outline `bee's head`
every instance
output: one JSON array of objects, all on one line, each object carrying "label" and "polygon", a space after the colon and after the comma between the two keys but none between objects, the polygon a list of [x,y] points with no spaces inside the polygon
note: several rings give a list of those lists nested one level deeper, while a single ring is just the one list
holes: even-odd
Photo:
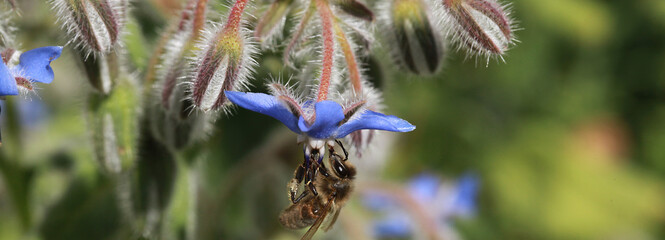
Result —
[{"label": "bee's head", "polygon": [[354,166],[348,161],[344,161],[342,158],[337,155],[333,155],[331,156],[330,157],[330,167],[331,167],[334,174],[340,179],[352,179],[354,178],[356,174],[356,170]]}]

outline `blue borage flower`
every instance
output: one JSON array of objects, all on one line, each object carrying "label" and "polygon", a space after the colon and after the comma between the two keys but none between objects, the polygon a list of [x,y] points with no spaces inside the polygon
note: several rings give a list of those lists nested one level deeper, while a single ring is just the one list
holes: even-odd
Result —
[{"label": "blue borage flower", "polygon": [[[280,121],[292,131],[305,137],[320,140],[329,140],[342,138],[357,130],[370,129],[383,130],[395,132],[408,132],[414,130],[415,126],[406,121],[395,116],[387,115],[369,110],[357,111],[350,109],[344,109],[341,105],[336,102],[328,100],[318,102],[308,101],[301,105],[270,95],[261,93],[249,93],[230,91],[225,91],[230,101],[237,105],[246,109],[270,116]],[[305,109],[310,109],[313,107],[314,113],[310,120],[304,115]]]},{"label": "blue borage flower", "polygon": [[0,96],[16,95],[20,94],[19,87],[23,87],[31,90],[32,88],[31,84],[35,82],[50,84],[54,78],[54,73],[50,65],[51,62],[59,57],[63,48],[59,46],[48,46],[34,49],[27,51],[20,55],[18,65],[11,67],[11,68],[6,65],[10,60],[11,56],[3,56],[3,60],[0,64]]},{"label": "blue borage flower", "polygon": [[231,102],[246,109],[270,116],[280,121],[292,131],[299,134],[299,142],[304,143],[304,153],[307,165],[309,165],[310,157],[317,156],[316,161],[321,162],[325,155],[325,145],[331,150],[335,144],[333,140],[342,138],[358,130],[369,129],[382,130],[396,132],[408,132],[414,130],[415,126],[404,120],[394,116],[363,109],[364,102],[360,101],[345,108],[337,102],[328,100],[316,102],[312,100],[306,101],[301,104],[283,85],[275,83],[271,85],[275,96],[261,93],[250,93],[231,91],[225,91],[226,95]]}]

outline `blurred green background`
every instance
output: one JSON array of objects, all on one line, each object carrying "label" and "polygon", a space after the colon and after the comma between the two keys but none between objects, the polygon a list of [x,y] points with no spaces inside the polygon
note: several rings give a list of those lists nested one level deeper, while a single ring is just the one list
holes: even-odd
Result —
[{"label": "blurred green background", "polygon": [[[512,0],[512,16],[519,22],[518,43],[502,61],[492,60],[486,68],[484,59],[467,58],[463,52],[449,51],[443,71],[435,76],[422,77],[401,73],[386,57],[385,49],[376,47],[371,70],[385,97],[386,113],[400,116],[418,127],[413,133],[381,135],[388,140],[361,159],[353,159],[369,180],[401,184],[418,173],[429,172],[451,179],[471,170],[479,174],[481,183],[476,216],[453,222],[463,239],[665,239],[665,34],[665,0]],[[241,109],[219,120],[209,143],[174,157],[150,156],[135,164],[137,173],[126,176],[127,182],[114,180],[101,172],[94,158],[84,115],[86,93],[90,88],[71,51],[67,50],[53,64],[57,79],[29,99],[11,98],[3,104],[3,145],[0,149],[0,239],[118,239],[146,237],[170,239],[297,239],[302,232],[285,231],[276,220],[280,211],[287,206],[286,185],[301,158],[295,135],[273,119]],[[66,44],[48,4],[40,0],[21,0],[21,16],[14,19],[23,50],[46,45]],[[151,46],[169,17],[168,1],[135,1],[133,15],[145,36],[131,39]],[[333,239],[357,239],[352,226],[365,226],[372,219],[356,197],[342,212],[340,225],[324,236]],[[284,74],[278,53],[263,53],[256,79]],[[131,53],[137,64],[148,57],[151,47]],[[143,197],[135,207],[123,205],[130,192]],[[136,230],[137,223],[126,219],[127,213],[139,215],[141,230]],[[150,190],[126,186],[135,179]],[[13,120],[6,116],[25,116]]]}]

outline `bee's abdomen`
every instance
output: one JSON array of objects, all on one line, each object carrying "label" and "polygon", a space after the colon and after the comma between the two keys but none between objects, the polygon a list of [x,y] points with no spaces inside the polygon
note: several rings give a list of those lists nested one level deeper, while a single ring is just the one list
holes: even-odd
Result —
[{"label": "bee's abdomen", "polygon": [[312,225],[321,214],[321,206],[318,202],[316,197],[312,198],[306,200],[308,201],[295,204],[293,204],[286,209],[280,214],[279,219],[280,223],[285,227],[291,229],[300,229]]}]

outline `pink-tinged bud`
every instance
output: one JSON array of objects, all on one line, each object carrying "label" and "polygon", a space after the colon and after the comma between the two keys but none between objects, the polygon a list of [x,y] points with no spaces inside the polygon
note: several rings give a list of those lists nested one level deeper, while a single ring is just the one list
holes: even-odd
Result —
[{"label": "pink-tinged bud", "polygon": [[509,48],[515,40],[513,33],[513,26],[508,12],[505,7],[499,4],[494,0],[443,0],[444,23],[447,28],[449,33],[453,34],[453,40],[461,43],[468,47],[470,51],[480,54],[489,56],[494,55],[503,55]]},{"label": "pink-tinged bud", "polygon": [[381,23],[385,37],[388,41],[389,46],[392,51],[392,55],[397,64],[413,73],[420,74],[431,74],[436,73],[439,69],[444,56],[445,49],[442,36],[436,28],[431,3],[426,0],[396,0],[386,2],[381,8]]},{"label": "pink-tinged bud", "polygon": [[247,84],[248,77],[256,63],[252,57],[256,51],[255,45],[248,39],[246,30],[233,30],[233,28],[221,27],[217,26],[213,34],[209,34],[204,39],[203,45],[198,48],[203,50],[197,54],[193,74],[191,85],[191,97],[195,107],[205,112],[222,109],[228,102],[224,92],[228,90],[237,90],[244,89]]},{"label": "pink-tinged bud", "polygon": [[57,13],[59,20],[70,36],[71,38],[70,42],[74,42],[79,47],[83,49],[88,54],[93,53],[102,55],[111,52],[117,43],[125,25],[128,9],[128,0],[51,0],[52,4]]},{"label": "pink-tinged bud", "polygon": [[272,45],[274,40],[280,37],[284,27],[287,16],[292,7],[293,0],[275,0],[268,9],[263,15],[260,19],[254,31],[254,37],[259,41],[267,45]]}]

